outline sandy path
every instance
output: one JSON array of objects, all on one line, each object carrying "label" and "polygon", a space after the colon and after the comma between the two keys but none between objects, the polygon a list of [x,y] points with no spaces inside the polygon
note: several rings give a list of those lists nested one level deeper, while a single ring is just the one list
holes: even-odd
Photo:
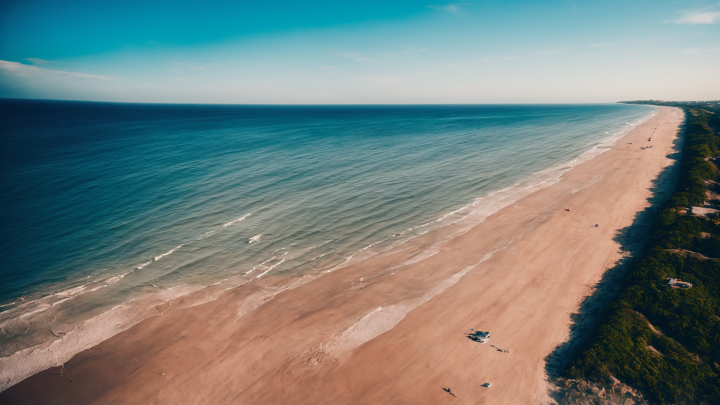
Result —
[{"label": "sandy path", "polygon": [[[243,404],[446,403],[529,404],[547,402],[544,358],[567,337],[571,315],[603,274],[621,258],[618,232],[632,224],[636,214],[647,206],[655,178],[668,164],[683,116],[679,109],[663,108],[660,113],[622,138],[613,149],[566,172],[561,182],[533,194],[504,209],[460,237],[441,243],[455,230],[450,226],[409,244],[411,248],[367,260],[314,280],[268,278],[231,290],[215,301],[191,308],[181,308],[190,297],[173,301],[162,313],[74,357],[66,366],[74,382],[56,376],[58,368],[37,374],[0,394],[0,403],[140,403]],[[478,344],[464,337],[473,325],[493,333],[489,344]],[[642,149],[653,130],[652,149]],[[489,345],[511,350],[509,354],[498,351]],[[480,387],[485,382],[493,383],[491,388]],[[449,387],[456,398],[441,389]]]}]

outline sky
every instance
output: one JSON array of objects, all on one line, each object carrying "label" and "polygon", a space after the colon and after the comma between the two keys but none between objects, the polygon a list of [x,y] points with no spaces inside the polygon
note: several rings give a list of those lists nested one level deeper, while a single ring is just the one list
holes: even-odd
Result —
[{"label": "sky", "polygon": [[596,103],[643,99],[678,100],[720,100],[720,2],[697,0],[502,0],[447,3],[434,0],[294,1],[145,1],[3,0],[0,4],[0,98],[14,98],[166,103],[302,104],[454,104],[515,103]]}]

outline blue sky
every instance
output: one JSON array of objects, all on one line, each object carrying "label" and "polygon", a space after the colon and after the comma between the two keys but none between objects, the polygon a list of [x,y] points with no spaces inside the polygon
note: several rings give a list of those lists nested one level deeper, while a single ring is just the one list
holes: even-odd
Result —
[{"label": "blue sky", "polygon": [[296,2],[79,1],[6,0],[0,3],[0,97],[138,102],[315,104],[338,103],[520,103],[605,102],[629,99],[703,100],[720,98],[720,1],[581,0],[436,2],[432,1],[310,1]]}]

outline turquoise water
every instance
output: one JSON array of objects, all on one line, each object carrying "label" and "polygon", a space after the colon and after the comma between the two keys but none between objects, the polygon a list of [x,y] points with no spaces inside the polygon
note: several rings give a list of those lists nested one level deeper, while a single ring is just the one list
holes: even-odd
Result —
[{"label": "turquoise water", "polygon": [[3,356],[57,338],[117,305],[153,294],[177,295],[239,275],[239,283],[269,275],[311,274],[336,269],[395,246],[425,232],[472,216],[480,221],[500,207],[555,179],[569,167],[604,150],[596,145],[629,129],[655,111],[652,107],[632,105],[278,106],[153,105],[41,101],[0,100],[2,127],[2,254],[0,258],[0,340]]}]

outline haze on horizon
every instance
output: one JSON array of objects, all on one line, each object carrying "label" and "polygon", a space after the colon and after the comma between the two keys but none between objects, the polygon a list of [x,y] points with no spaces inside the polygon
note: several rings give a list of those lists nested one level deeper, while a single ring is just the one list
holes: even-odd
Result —
[{"label": "haze on horizon", "polygon": [[0,3],[0,97],[133,102],[275,104],[591,103],[633,99],[707,100],[720,98],[720,1],[680,1],[614,0],[595,2],[578,0],[441,2],[408,0],[392,2],[369,0],[361,2],[312,1],[303,2],[155,1],[92,2],[84,1],[11,0]]}]

